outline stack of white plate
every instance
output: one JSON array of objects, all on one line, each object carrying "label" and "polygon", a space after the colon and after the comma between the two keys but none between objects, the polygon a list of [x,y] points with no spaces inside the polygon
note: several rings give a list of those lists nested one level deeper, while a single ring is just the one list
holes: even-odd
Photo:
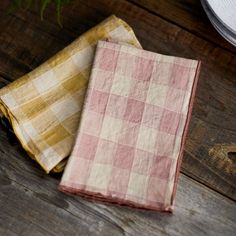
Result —
[{"label": "stack of white plate", "polygon": [[227,40],[236,47],[236,0],[201,0],[201,2],[211,22],[218,32]]}]

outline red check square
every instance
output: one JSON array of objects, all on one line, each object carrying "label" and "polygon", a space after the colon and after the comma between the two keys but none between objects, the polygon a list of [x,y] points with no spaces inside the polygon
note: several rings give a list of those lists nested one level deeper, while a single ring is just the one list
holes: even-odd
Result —
[{"label": "red check square", "polygon": [[[189,77],[190,69],[190,68],[184,66],[178,65],[174,65],[172,71],[170,81],[170,86],[177,89],[181,89],[186,90],[189,82],[188,77]],[[180,75],[182,76],[179,76]]]},{"label": "red check square", "polygon": [[89,109],[98,113],[104,114],[106,107],[107,102],[109,97],[109,94],[107,93],[95,90],[91,90],[91,98],[89,104]]},{"label": "red check square", "polygon": [[125,106],[123,105],[127,104],[127,99],[128,98],[113,94],[110,94],[109,100],[107,105],[106,110],[107,115],[110,115],[111,117],[118,118],[122,119],[125,113]]},{"label": "red check square", "polygon": [[172,163],[172,159],[168,157],[162,156],[156,156],[153,160],[153,162],[151,167],[150,176],[154,177],[168,181],[169,176],[170,172],[171,165]]},{"label": "red check square", "polygon": [[125,198],[129,182],[130,172],[129,170],[125,170],[120,168],[114,167],[112,170],[112,176],[110,180],[108,190],[108,194],[112,194],[114,197]]},{"label": "red check square", "polygon": [[115,166],[122,169],[128,169],[130,170],[132,166],[133,161],[135,152],[134,153],[134,148],[132,147],[120,144],[118,144],[115,156],[114,157],[114,166]]},{"label": "red check square", "polygon": [[160,120],[160,126],[159,130],[162,132],[164,132],[170,134],[176,134],[178,129],[181,118],[181,115],[178,113],[167,110],[164,110],[162,114],[162,116]]},{"label": "red check square", "polygon": [[133,69],[133,78],[138,79],[136,80],[140,80],[149,81],[151,79],[152,75],[153,68],[154,64],[154,61],[149,59],[147,59],[140,57],[136,57],[135,60],[135,65]]},{"label": "red check square", "polygon": [[141,122],[144,109],[145,103],[143,102],[138,101],[133,99],[129,99],[127,103],[126,109],[124,117],[125,120],[136,123],[140,123]]},{"label": "red check square", "polygon": [[[98,70],[97,72],[96,70],[96,75],[98,79],[94,81],[93,82],[93,87],[96,91],[97,90],[109,93],[112,85],[113,73],[113,72],[106,71],[102,70]],[[109,81],[111,82],[108,82]]]},{"label": "red check square", "polygon": [[100,55],[99,54],[99,59],[97,59],[99,66],[100,69],[107,71],[114,71],[116,67],[117,63],[117,61],[119,53],[118,51],[106,48],[103,48]]},{"label": "red check square", "polygon": [[75,154],[76,152],[79,158],[90,159],[90,160],[94,159],[96,152],[98,142],[98,138],[94,136],[85,134],[82,134],[79,138],[79,146],[76,147],[76,149]]}]

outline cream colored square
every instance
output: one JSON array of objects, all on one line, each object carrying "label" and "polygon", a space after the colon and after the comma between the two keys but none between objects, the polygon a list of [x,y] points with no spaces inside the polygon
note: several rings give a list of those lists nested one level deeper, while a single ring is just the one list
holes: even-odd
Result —
[{"label": "cream colored square", "polygon": [[72,59],[75,64],[79,70],[83,70],[87,68],[88,66],[92,64],[94,57],[94,47],[89,46],[79,51],[72,56]]},{"label": "cream colored square", "polygon": [[[164,132],[158,132],[156,140],[156,151],[158,155],[163,156],[173,156],[175,144],[177,136],[170,134],[168,134]],[[174,157],[177,158],[178,158],[178,155]]]},{"label": "cream colored square", "polygon": [[75,101],[72,97],[68,95],[63,100],[59,100],[58,102],[53,104],[50,108],[59,121],[61,121],[61,122],[72,115],[79,111],[79,106],[77,102],[75,102]]},{"label": "cream colored square", "polygon": [[[93,78],[97,78],[100,72],[100,70],[96,68],[97,69],[93,68],[95,69],[91,69],[90,75],[91,79],[93,76]],[[95,87],[96,81],[92,79],[89,81],[89,87],[90,89],[94,89]],[[98,89],[96,88],[96,90],[100,90]]]},{"label": "cream colored square", "polygon": [[179,156],[181,146],[182,136],[180,137],[176,136],[175,139],[174,147],[173,149],[172,158],[177,160]]},{"label": "cream colored square", "polygon": [[2,96],[1,95],[1,99],[5,102],[7,101],[8,107],[12,108],[17,107],[18,107],[18,105],[16,101],[10,93],[8,93],[6,94]]},{"label": "cream colored square", "polygon": [[31,136],[30,138],[29,136],[24,129],[23,130],[20,126],[16,125],[14,130],[16,130],[14,131],[20,134],[20,137],[24,137],[24,138],[20,140],[23,145],[28,145],[26,144],[32,140]]},{"label": "cream colored square", "polygon": [[156,144],[157,130],[150,128],[142,126],[140,128],[137,142],[136,147],[139,149],[153,153],[154,153],[156,148]]},{"label": "cream colored square", "polygon": [[188,82],[186,90],[191,93],[193,85],[193,81],[195,77],[196,73],[196,68],[192,68],[189,72],[189,75]]},{"label": "cream colored square", "polygon": [[88,179],[87,185],[91,187],[99,188],[103,189],[107,189],[108,187],[109,182],[112,169],[112,167],[111,165],[99,164],[93,164],[92,169],[91,167],[90,175]]},{"label": "cream colored square", "polygon": [[[45,168],[48,173],[56,164],[58,164],[61,159],[60,155],[52,148],[50,147],[46,149],[42,151],[43,152],[39,155],[38,160],[40,160],[40,164],[41,164],[46,167],[47,168]],[[51,158],[48,158],[49,157]]]},{"label": "cream colored square", "polygon": [[68,79],[78,74],[80,71],[71,58],[68,58],[67,60],[62,63],[58,65],[53,68],[53,71],[55,75],[58,80],[63,81]]},{"label": "cream colored square", "polygon": [[164,55],[158,54],[159,55],[160,55],[161,62],[166,63],[167,63],[171,64],[175,62],[175,57],[171,56]]},{"label": "cream colored square", "polygon": [[148,176],[142,175],[135,173],[131,173],[130,177],[127,191],[127,195],[135,196],[136,197],[141,198],[145,198],[147,186]]},{"label": "cream colored square", "polygon": [[52,70],[49,70],[40,76],[35,79],[32,80],[32,82],[39,93],[42,94],[51,89],[52,88],[54,88],[59,84],[58,81],[55,76]]},{"label": "cream colored square", "polygon": [[[129,45],[124,43],[122,44],[121,45],[120,52],[126,53],[130,56],[133,55],[131,56],[135,56],[139,57],[140,56],[140,52],[142,52],[142,50],[137,50],[137,48],[132,46],[133,45]],[[133,59],[134,61],[136,60],[134,59]],[[132,66],[134,65],[132,64],[131,64]],[[130,61],[129,62],[130,64]]]},{"label": "cream colored square", "polygon": [[168,89],[168,87],[167,86],[153,83],[150,83],[150,84],[147,97],[146,102],[150,104],[162,107],[164,107],[167,93]]},{"label": "cream colored square", "polygon": [[133,37],[132,38],[131,34],[127,34],[126,32],[127,32],[125,28],[122,26],[120,26],[116,28],[110,32],[109,31],[109,36],[114,40],[120,42],[127,42],[127,41],[132,39]]},{"label": "cream colored square", "polygon": [[113,118],[108,116],[105,116],[103,123],[101,134],[101,138],[112,141],[117,142],[120,131],[121,133],[122,125],[122,121],[118,119]]},{"label": "cream colored square", "polygon": [[180,119],[176,133],[176,137],[182,137],[183,133],[186,123],[187,115],[186,114],[182,114],[181,117],[181,119]]},{"label": "cream colored square", "polygon": [[129,78],[128,78],[124,76],[119,75],[115,75],[114,79],[112,84],[111,93],[122,96],[127,97],[129,93],[131,84],[132,79],[131,81]]},{"label": "cream colored square", "polygon": [[181,113],[183,114],[187,114],[188,108],[189,108],[190,98],[191,94],[189,93],[191,92],[185,91],[184,101],[183,102],[182,109]]},{"label": "cream colored square", "polygon": [[22,126],[23,128],[28,134],[32,139],[38,136],[39,134],[32,124],[32,122],[30,121],[24,121],[26,122],[22,122]]}]

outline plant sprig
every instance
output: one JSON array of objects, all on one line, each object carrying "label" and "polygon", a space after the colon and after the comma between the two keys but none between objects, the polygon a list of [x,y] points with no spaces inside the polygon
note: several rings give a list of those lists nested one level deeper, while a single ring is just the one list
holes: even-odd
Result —
[{"label": "plant sprig", "polygon": [[60,26],[62,26],[61,19],[61,12],[62,6],[72,1],[73,0],[13,0],[12,6],[10,10],[15,10],[21,8],[25,9],[32,8],[40,7],[40,16],[41,20],[44,20],[44,14],[46,9],[49,5],[50,4],[54,4],[56,8],[57,21]]}]

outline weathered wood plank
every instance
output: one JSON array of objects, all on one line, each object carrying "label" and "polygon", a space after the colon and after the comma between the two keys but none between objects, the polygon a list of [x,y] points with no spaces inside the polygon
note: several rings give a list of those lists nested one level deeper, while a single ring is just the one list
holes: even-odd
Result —
[{"label": "weathered wood plank", "polygon": [[0,77],[0,88],[1,88],[7,85],[8,83],[9,85],[9,81],[7,79],[2,77],[1,75]]},{"label": "weathered wood plank", "polygon": [[[202,69],[188,137],[185,149],[185,155],[182,167],[183,172],[233,199],[236,199],[236,175],[230,175],[213,163],[208,151],[216,144],[232,144],[236,139],[236,59],[235,54],[205,40],[178,26],[167,21],[160,17],[134,5],[124,0],[97,0],[95,5],[93,0],[81,0],[75,1],[73,5],[63,10],[64,21],[63,22],[64,28],[62,29],[56,25],[55,19],[54,8],[49,8],[46,12],[45,17],[48,21],[41,22],[38,16],[32,11],[23,12],[19,11],[11,15],[0,18],[0,58],[2,57],[0,68],[0,72],[13,80],[35,67],[51,56],[57,51],[65,46],[79,35],[108,16],[113,13],[127,21],[134,29],[144,48],[152,51],[202,60]],[[4,12],[4,8],[8,5],[10,1],[4,1],[0,8],[0,12]]]},{"label": "weathered wood plank", "polygon": [[46,175],[25,153],[17,143],[13,146],[9,144],[3,132],[0,132],[0,204],[1,211],[0,216],[0,235],[93,235],[188,235],[226,235],[233,235],[236,231],[236,206],[234,202],[181,174],[177,193],[175,214],[158,213],[149,211],[145,211],[111,205],[106,205],[90,202],[78,197],[66,195],[57,190],[60,176],[54,176]]},{"label": "weathered wood plank", "polygon": [[150,11],[151,13],[156,14],[166,20],[181,27],[190,32],[219,46],[235,53],[236,53],[236,48],[230,44],[224,39],[218,33],[211,24],[204,11],[199,0],[164,0],[166,1],[160,0],[127,0],[133,3]]}]

